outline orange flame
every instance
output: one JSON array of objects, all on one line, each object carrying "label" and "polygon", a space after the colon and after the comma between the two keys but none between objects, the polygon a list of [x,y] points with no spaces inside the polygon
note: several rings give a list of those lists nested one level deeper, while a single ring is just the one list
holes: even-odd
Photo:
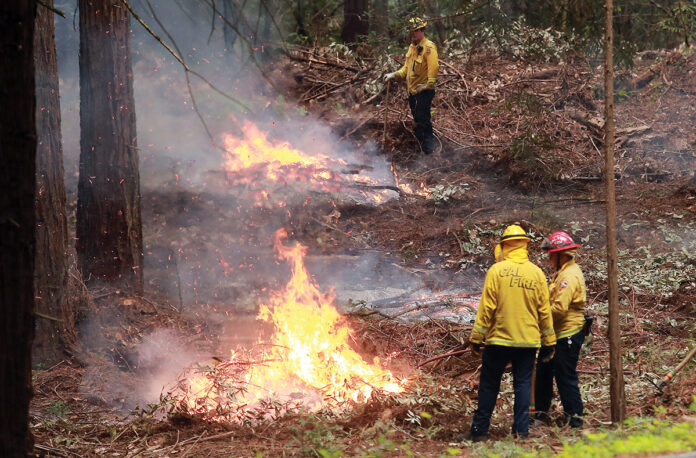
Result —
[{"label": "orange flame", "polygon": [[310,156],[299,150],[294,148],[287,142],[271,142],[266,134],[250,121],[246,119],[243,123],[243,137],[238,137],[228,134],[223,134],[223,143],[225,150],[225,160],[223,166],[227,172],[236,172],[256,166],[266,166],[269,178],[276,180],[282,167],[291,165],[316,168],[324,179],[332,172],[325,170],[327,165],[331,163],[345,163],[341,160],[333,159],[321,154]]},{"label": "orange flame", "polygon": [[[292,278],[282,291],[272,292],[269,303],[261,306],[258,318],[273,325],[274,330],[270,350],[264,357],[263,364],[256,364],[244,369],[244,374],[237,373],[246,385],[245,392],[238,400],[239,404],[254,405],[263,399],[274,396],[288,396],[295,399],[302,398],[304,403],[311,408],[339,406],[347,402],[366,402],[376,390],[391,393],[398,393],[404,390],[404,383],[393,376],[391,372],[381,367],[378,357],[370,364],[351,348],[349,342],[351,329],[342,323],[342,317],[333,304],[333,293],[323,294],[310,277],[304,265],[305,246],[300,245],[286,246],[281,242],[288,237],[284,228],[276,232],[274,245],[280,259],[291,262]],[[189,387],[186,398],[190,408],[207,413],[219,412],[220,399],[224,395],[206,372],[193,375],[188,379]],[[233,365],[237,355],[234,351],[228,364]]]}]

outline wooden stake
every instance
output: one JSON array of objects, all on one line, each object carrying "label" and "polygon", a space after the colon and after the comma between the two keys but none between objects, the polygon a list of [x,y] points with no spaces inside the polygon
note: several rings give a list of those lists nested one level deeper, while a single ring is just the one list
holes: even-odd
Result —
[{"label": "wooden stake", "polygon": [[386,136],[388,120],[389,108],[388,110],[390,85],[391,82],[390,79],[387,83],[385,99],[384,106],[384,118],[383,135],[382,139],[383,143],[386,143]]},{"label": "wooden stake", "polygon": [[605,121],[604,129],[606,200],[606,224],[608,283],[609,316],[608,333],[610,356],[610,387],[611,421],[616,424],[624,421],[626,414],[626,402],[625,398],[620,335],[618,291],[618,278],[616,232],[616,213],[614,173],[614,150],[615,130],[613,112],[614,105],[613,42],[613,0],[606,0],[605,7]]}]

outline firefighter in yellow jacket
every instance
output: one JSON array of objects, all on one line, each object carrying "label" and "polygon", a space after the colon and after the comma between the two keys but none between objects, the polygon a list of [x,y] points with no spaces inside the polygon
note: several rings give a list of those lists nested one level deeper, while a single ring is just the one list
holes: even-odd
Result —
[{"label": "firefighter in yellow jacket", "polygon": [[470,432],[463,437],[476,441],[486,440],[491,418],[499,391],[502,375],[508,362],[512,363],[514,393],[514,419],[512,429],[513,434],[522,437],[528,437],[532,374],[537,351],[541,347],[539,356],[545,360],[552,359],[556,341],[549,301],[548,287],[544,273],[528,259],[527,246],[530,238],[520,226],[512,225],[505,230],[501,239],[502,258],[488,270],[476,320],[469,340],[473,353],[479,353],[485,340],[478,396],[478,407],[474,414]]},{"label": "firefighter in yellow jacket", "polygon": [[404,66],[398,71],[385,75],[386,82],[393,79],[406,81],[409,105],[415,124],[414,132],[425,154],[429,154],[435,151],[436,141],[433,135],[433,130],[431,120],[431,106],[435,93],[435,88],[439,67],[437,49],[434,43],[425,37],[425,29],[427,22],[417,17],[409,20],[409,32],[411,43],[406,54]]},{"label": "firefighter in yellow jacket", "polygon": [[548,419],[548,414],[553,394],[553,379],[555,378],[557,387],[563,408],[571,427],[581,427],[583,423],[583,405],[578,383],[577,365],[579,357],[579,353],[585,337],[585,319],[586,289],[583,273],[573,259],[579,245],[565,232],[556,232],[543,241],[542,247],[549,255],[549,260],[555,270],[549,287],[551,308],[557,341],[555,358],[550,362],[538,362],[537,367],[535,387],[535,418],[543,421]]}]

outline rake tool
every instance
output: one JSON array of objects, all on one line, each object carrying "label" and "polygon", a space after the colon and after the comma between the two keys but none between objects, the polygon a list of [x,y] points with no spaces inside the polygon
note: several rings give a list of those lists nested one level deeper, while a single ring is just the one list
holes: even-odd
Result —
[{"label": "rake tool", "polygon": [[696,354],[696,345],[674,369],[667,373],[661,382],[657,386],[658,390],[662,391],[662,390],[667,384],[669,382],[677,375]]},{"label": "rake tool", "polygon": [[386,137],[388,121],[389,109],[389,99],[390,85],[391,81],[387,81],[386,93],[385,97],[384,106],[384,116],[383,135],[382,139],[383,143],[386,143]]}]

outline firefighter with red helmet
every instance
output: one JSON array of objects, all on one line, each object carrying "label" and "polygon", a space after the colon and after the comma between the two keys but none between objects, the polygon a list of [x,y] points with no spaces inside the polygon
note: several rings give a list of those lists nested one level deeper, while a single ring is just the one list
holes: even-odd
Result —
[{"label": "firefighter with red helmet", "polygon": [[555,333],[557,338],[555,357],[549,362],[538,361],[537,366],[535,386],[535,418],[543,421],[547,420],[553,394],[553,380],[555,380],[565,415],[571,427],[581,427],[583,423],[583,405],[578,383],[577,365],[581,347],[585,337],[585,320],[586,288],[583,273],[574,258],[579,247],[566,232],[555,232],[542,242],[542,247],[548,254],[550,263],[555,271],[549,286],[550,301]]},{"label": "firefighter with red helmet", "polygon": [[529,413],[532,385],[532,376],[537,350],[541,347],[539,358],[546,360],[553,359],[553,347],[556,342],[549,302],[547,281],[543,271],[528,259],[527,245],[531,239],[519,225],[507,226],[501,238],[500,253],[496,253],[496,261],[487,272],[477,316],[469,340],[473,352],[478,355],[483,350],[477,409],[474,414],[470,431],[462,437],[476,442],[486,440],[503,373],[508,363],[512,363],[513,384],[515,396],[512,432],[515,436],[528,437]]}]

